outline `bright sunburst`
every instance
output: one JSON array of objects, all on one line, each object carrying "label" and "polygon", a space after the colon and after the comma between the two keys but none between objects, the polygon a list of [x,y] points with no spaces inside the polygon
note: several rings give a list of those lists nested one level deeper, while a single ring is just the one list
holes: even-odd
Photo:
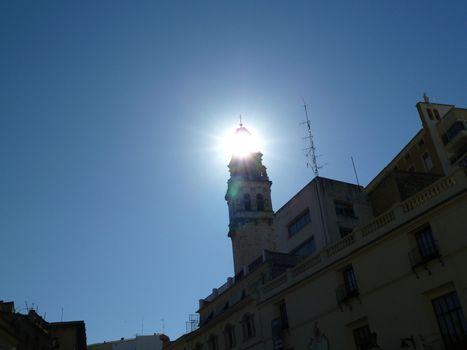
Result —
[{"label": "bright sunburst", "polygon": [[230,132],[222,138],[221,143],[221,147],[222,151],[225,155],[229,157],[233,156],[240,157],[245,157],[254,152],[259,152],[262,146],[261,142],[257,134],[251,132],[240,123],[240,127],[235,130]]}]

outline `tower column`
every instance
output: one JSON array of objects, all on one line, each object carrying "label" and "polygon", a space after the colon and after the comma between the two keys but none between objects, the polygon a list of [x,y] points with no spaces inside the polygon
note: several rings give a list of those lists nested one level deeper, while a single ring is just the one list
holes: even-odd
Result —
[{"label": "tower column", "polygon": [[[230,177],[227,192],[225,196],[229,210],[229,230],[228,235],[232,241],[233,257],[235,274],[239,273],[243,267],[248,265],[261,256],[264,249],[275,250],[275,241],[273,221],[273,213],[271,199],[271,182],[268,177],[266,168],[262,163],[262,155],[259,151],[240,155],[233,155],[229,165]],[[243,137],[251,134],[241,125],[235,134],[244,133]]]}]

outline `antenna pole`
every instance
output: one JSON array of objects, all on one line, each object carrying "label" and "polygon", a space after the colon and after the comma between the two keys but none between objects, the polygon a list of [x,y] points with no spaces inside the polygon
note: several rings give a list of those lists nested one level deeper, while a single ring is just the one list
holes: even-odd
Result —
[{"label": "antenna pole", "polygon": [[353,168],[357,183],[358,186],[360,186],[358,177],[354,161],[353,157],[351,155],[351,159],[353,167]]},{"label": "antenna pole", "polygon": [[63,306],[61,309],[61,322],[63,322]]},{"label": "antenna pole", "polygon": [[[304,138],[309,140],[309,147],[305,148],[306,153],[306,157],[310,160],[307,162],[307,166],[311,166],[313,172],[315,177],[319,176],[319,170],[320,166],[317,165],[316,148],[314,142],[314,140],[311,128],[311,123],[308,114],[308,107],[304,100],[303,103],[304,101],[303,107],[304,105],[305,115],[305,122],[301,124],[306,124],[307,128],[307,133],[308,135]],[[310,165],[310,161],[311,159],[311,163]]]},{"label": "antenna pole", "polygon": [[[328,236],[326,227],[324,217],[320,195],[320,188],[319,169],[323,166],[319,166],[317,162],[316,149],[313,136],[311,127],[311,123],[308,114],[308,106],[303,99],[303,104],[305,112],[306,121],[301,124],[306,124],[307,128],[307,132],[308,136],[304,138],[309,140],[309,147],[305,148],[306,153],[306,157],[308,158],[307,166],[311,166],[313,172],[315,177],[317,177],[316,181],[316,193],[318,204],[322,228],[324,236],[326,247],[328,244]],[[311,164],[309,163],[311,158]]]}]

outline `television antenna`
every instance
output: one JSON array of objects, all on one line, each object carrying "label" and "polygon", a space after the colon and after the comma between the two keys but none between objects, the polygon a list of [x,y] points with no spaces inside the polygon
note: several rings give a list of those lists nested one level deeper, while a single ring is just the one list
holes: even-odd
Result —
[{"label": "television antenna", "polygon": [[306,125],[307,129],[307,136],[303,138],[309,142],[309,146],[304,149],[305,155],[308,159],[307,163],[307,167],[311,167],[315,177],[319,176],[319,171],[323,166],[318,165],[316,151],[316,147],[314,142],[314,138],[312,133],[311,124],[308,113],[308,106],[303,99],[303,105],[305,112],[305,121],[299,124]]}]

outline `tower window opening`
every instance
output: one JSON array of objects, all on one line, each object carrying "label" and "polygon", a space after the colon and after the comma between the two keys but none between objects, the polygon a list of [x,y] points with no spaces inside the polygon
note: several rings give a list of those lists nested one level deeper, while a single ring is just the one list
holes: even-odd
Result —
[{"label": "tower window opening", "polygon": [[262,195],[261,194],[257,194],[256,198],[257,210],[260,211],[264,211],[264,199]]},{"label": "tower window opening", "polygon": [[431,109],[427,109],[428,117],[429,115],[430,120],[434,120],[434,118],[433,111]]},{"label": "tower window opening", "polygon": [[245,211],[251,211],[251,198],[249,194],[244,194],[243,199],[244,203],[244,207]]}]

